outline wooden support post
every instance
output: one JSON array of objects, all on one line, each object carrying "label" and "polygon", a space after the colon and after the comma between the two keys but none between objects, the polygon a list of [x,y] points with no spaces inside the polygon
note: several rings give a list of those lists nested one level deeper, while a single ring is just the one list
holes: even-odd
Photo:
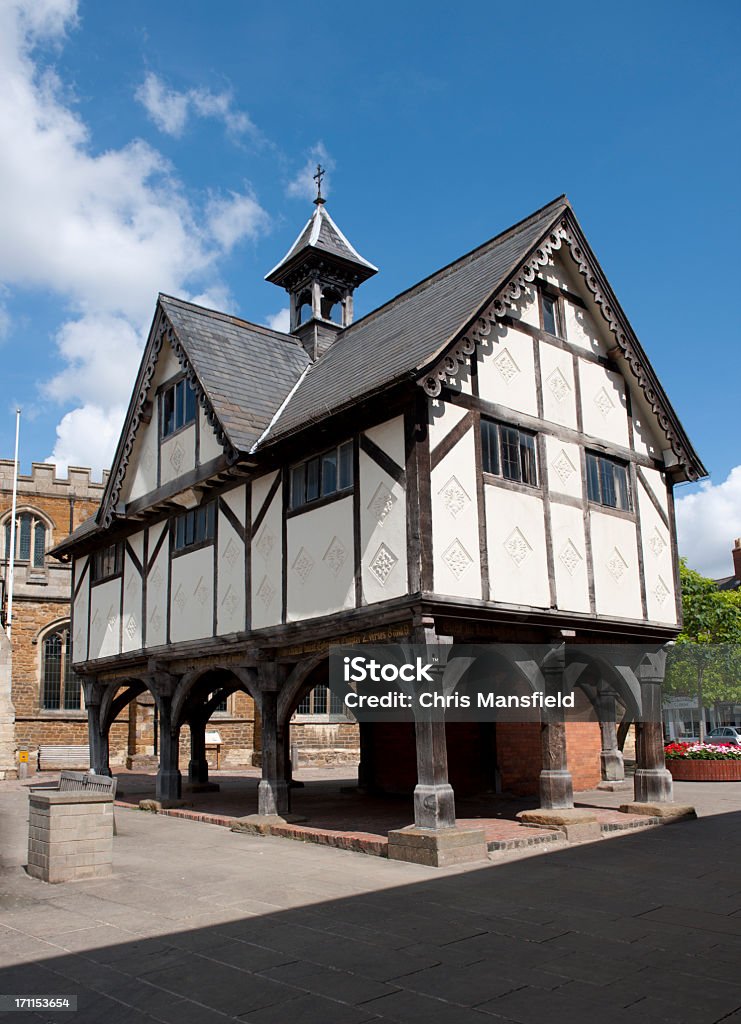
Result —
[{"label": "wooden support post", "polygon": [[258,787],[258,814],[263,815],[282,815],[289,811],[289,788],[286,781],[284,759],[285,755],[283,739],[278,735],[277,701],[278,694],[276,689],[263,689],[261,695],[262,743],[262,778]]},{"label": "wooden support post", "polygon": [[209,768],[206,755],[206,745],[205,741],[206,723],[203,719],[197,716],[192,716],[189,721],[191,745],[191,753],[188,770],[189,782],[197,784],[206,784],[209,780]]},{"label": "wooden support post", "polygon": [[93,695],[90,699],[86,699],[86,704],[88,719],[88,732],[90,756],[90,768],[98,775],[112,776],[109,761],[109,743],[108,730],[101,729],[101,707],[99,699],[97,701]]},{"label": "wooden support post", "polygon": [[[543,809],[559,810],[573,808],[573,785],[567,762],[565,723],[563,719],[563,710],[558,708],[543,708],[541,727],[541,741],[542,769],[540,775],[540,804]],[[565,663],[565,645],[561,644],[552,649],[546,657],[541,667],[545,685],[545,696],[556,696],[562,692]]]},{"label": "wooden support post", "polygon": [[667,803],[673,800],[672,778],[665,764],[662,718],[662,696],[661,691],[665,667],[666,653],[662,651],[656,654],[647,655],[638,670],[641,692],[642,713],[636,724],[636,769],[634,781],[634,800],[640,803]]},{"label": "wooden support post", "polygon": [[615,698],[608,695],[599,697],[599,705],[601,740],[600,764],[601,768],[601,779],[607,782],[624,781],[624,767],[623,756],[618,746],[616,722],[616,711]]},{"label": "wooden support post", "polygon": [[172,697],[160,695],[157,700],[159,716],[159,767],[156,780],[156,796],[158,800],[174,801],[181,800],[182,782],[179,766],[179,728],[172,721]]},{"label": "wooden support post", "polygon": [[375,773],[373,760],[374,756],[373,749],[373,723],[360,721],[358,725],[359,733],[360,758],[358,766],[358,788],[365,792],[373,792],[375,785]]},{"label": "wooden support post", "polygon": [[[418,780],[414,793],[414,819],[416,827],[437,830],[455,828],[455,807],[454,792],[448,781],[448,767],[445,722],[418,717],[415,722],[416,755]],[[435,633],[433,621],[426,621],[414,629],[414,643],[432,647],[452,644],[452,637],[440,637]]]}]

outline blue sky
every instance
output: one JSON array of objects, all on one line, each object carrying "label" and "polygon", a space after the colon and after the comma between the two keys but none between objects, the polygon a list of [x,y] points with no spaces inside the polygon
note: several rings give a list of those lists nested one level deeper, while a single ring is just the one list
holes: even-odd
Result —
[{"label": "blue sky", "polygon": [[0,125],[5,142],[0,157],[0,348],[4,386],[0,417],[0,455],[12,457],[15,404],[23,406],[22,466],[47,458],[101,469],[111,455],[158,290],[198,299],[258,322],[273,322],[285,307],[284,294],[262,279],[289,246],[313,208],[305,186],[318,156],[329,169],[329,210],[359,251],[382,270],[357,293],[357,314],[362,314],[565,191],[693,441],[712,474],[711,483],[679,500],[683,547],[705,572],[731,572],[728,548],[741,529],[736,241],[739,230],[739,55],[741,8],[734,2],[597,5],[591,2],[533,3],[525,10],[500,3],[385,2],[372,4],[157,1],[107,4],[70,0],[6,0],[0,11]]}]

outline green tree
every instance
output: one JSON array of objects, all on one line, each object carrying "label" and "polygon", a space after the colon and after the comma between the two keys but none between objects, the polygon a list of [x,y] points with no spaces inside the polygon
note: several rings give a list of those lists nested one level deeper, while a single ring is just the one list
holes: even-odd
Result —
[{"label": "green tree", "polygon": [[683,558],[680,563],[680,577],[683,613],[683,627],[669,660],[667,676],[667,691],[677,693],[695,693],[698,701],[699,727],[699,740],[704,741],[705,725],[702,710],[706,703],[721,701],[741,701],[741,593],[732,591],[718,591],[713,581],[687,566]]}]

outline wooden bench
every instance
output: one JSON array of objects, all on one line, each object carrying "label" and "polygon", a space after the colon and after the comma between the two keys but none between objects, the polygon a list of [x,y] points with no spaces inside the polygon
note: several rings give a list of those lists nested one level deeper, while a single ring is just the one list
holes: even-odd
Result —
[{"label": "wooden bench", "polygon": [[[58,791],[75,792],[98,792],[109,793],[115,803],[117,779],[108,776],[63,770],[60,774]],[[113,820],[113,835],[118,835],[114,813]]]},{"label": "wooden bench", "polygon": [[46,770],[84,768],[88,769],[90,765],[89,756],[89,749],[87,745],[54,745],[44,744],[39,746],[38,753],[38,766],[40,771]]}]

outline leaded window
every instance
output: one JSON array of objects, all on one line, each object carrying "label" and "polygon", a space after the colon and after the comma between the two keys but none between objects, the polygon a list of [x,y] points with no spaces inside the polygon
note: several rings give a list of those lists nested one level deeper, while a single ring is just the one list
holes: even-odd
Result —
[{"label": "leaded window", "polygon": [[93,554],[91,560],[91,576],[92,582],[98,582],[115,576],[121,573],[122,569],[123,553],[122,544],[117,542],[100,549]]},{"label": "leaded window", "polygon": [[41,686],[40,705],[43,710],[79,710],[81,706],[81,681],[72,668],[72,649],[69,624],[55,628],[43,638],[41,650]]},{"label": "leaded window", "polygon": [[626,464],[613,459],[587,452],[586,456],[587,488],[589,500],[610,507],[625,511],[631,511],[631,499],[628,478],[628,469]]},{"label": "leaded window", "polygon": [[353,442],[346,442],[298,464],[292,467],[290,473],[291,495],[291,508],[295,509],[320,499],[351,489],[353,485]]},{"label": "leaded window", "polygon": [[162,392],[160,400],[160,436],[164,439],[184,427],[195,421],[196,411],[196,396],[191,385],[187,379],[183,378]]},{"label": "leaded window", "polygon": [[[44,568],[45,558],[47,527],[45,522],[36,514],[30,511],[23,511],[16,515],[15,561],[27,563],[35,568]],[[4,551],[5,559],[10,560],[11,530],[12,523],[9,516],[4,525],[5,534]]]},{"label": "leaded window", "polygon": [[173,533],[173,548],[176,553],[198,545],[212,541],[215,535],[216,509],[216,503],[212,501],[206,504],[183,513],[174,520]]},{"label": "leaded window", "polygon": [[538,486],[537,463],[535,445],[535,435],[515,427],[485,419],[481,420],[482,447],[482,465],[484,471],[513,481]]}]

